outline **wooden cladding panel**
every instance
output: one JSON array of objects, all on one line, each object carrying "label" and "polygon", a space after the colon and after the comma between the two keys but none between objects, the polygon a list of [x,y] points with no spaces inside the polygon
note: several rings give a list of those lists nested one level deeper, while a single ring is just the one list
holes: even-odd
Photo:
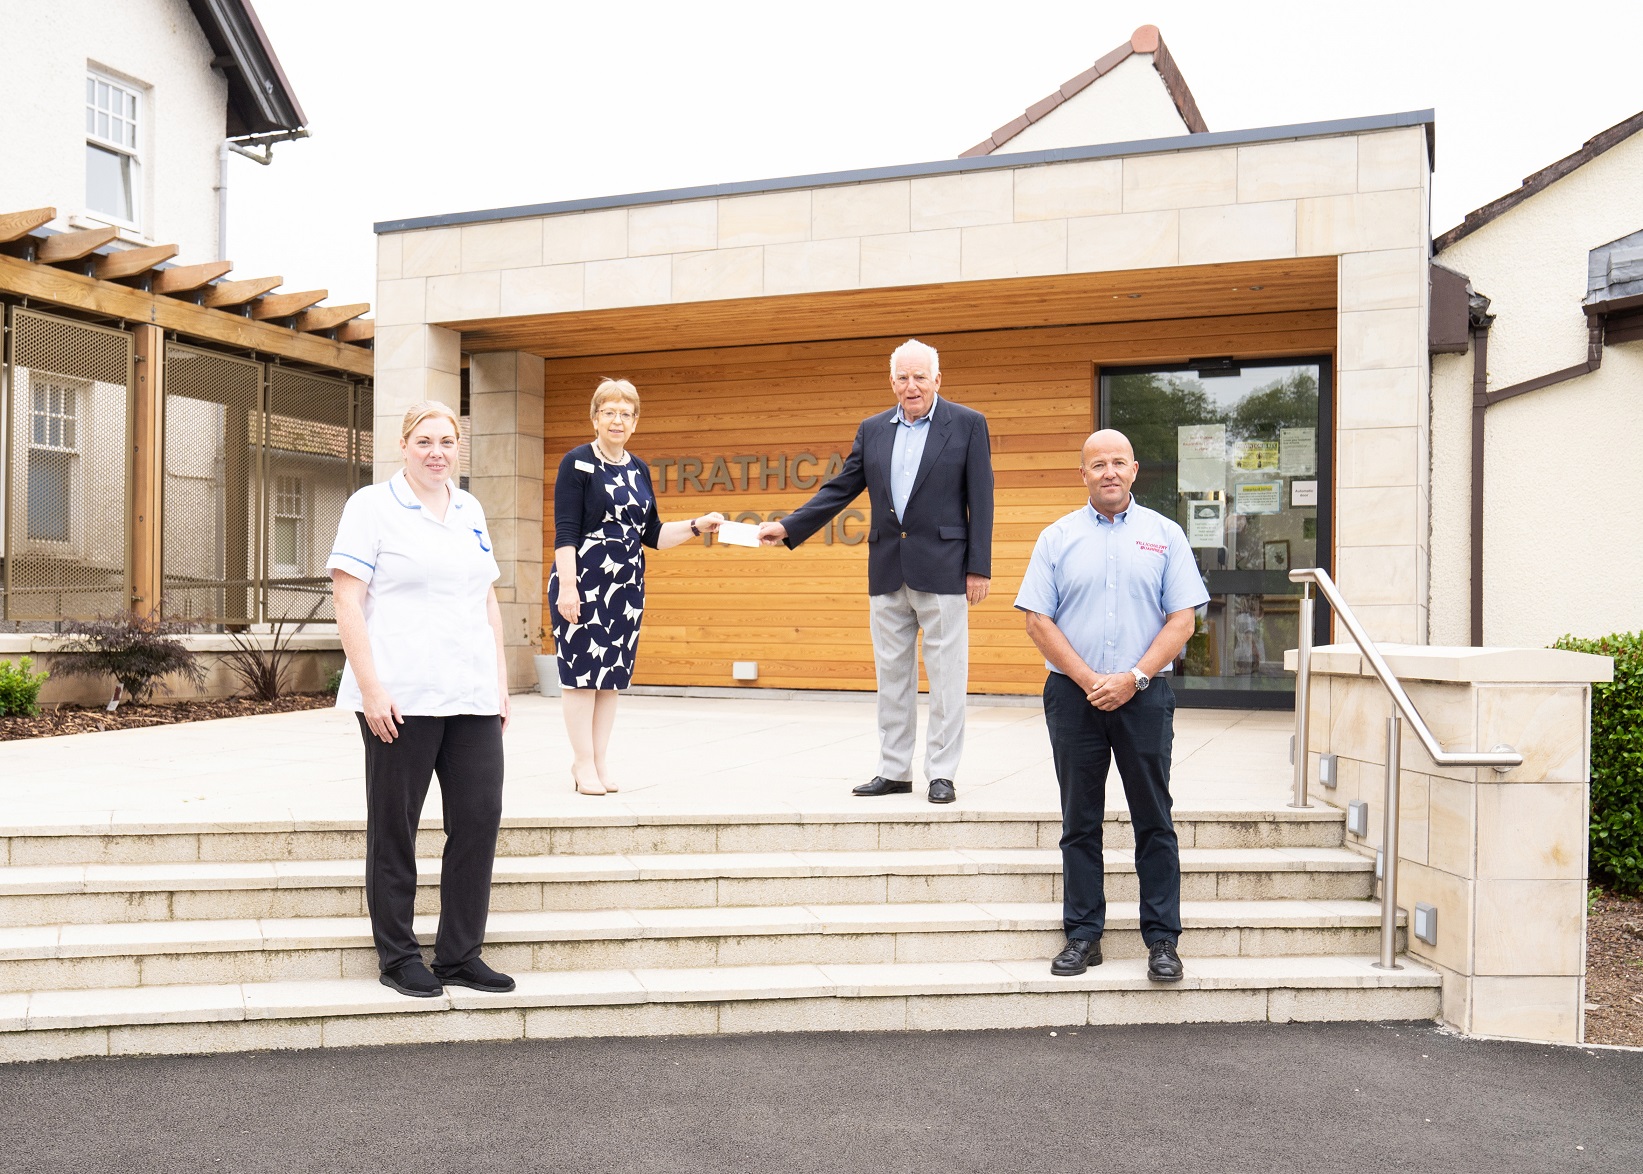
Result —
[{"label": "wooden cladding panel", "polygon": [[[1012,603],[1036,539],[1046,525],[1086,501],[1076,469],[1080,444],[1094,425],[1095,371],[1102,366],[1176,362],[1213,355],[1257,357],[1330,353],[1335,345],[1335,313],[1329,306],[1263,314],[923,335],[942,354],[943,395],[987,413],[993,441],[997,496],[990,599],[971,611],[971,691],[986,693],[1036,693],[1045,670]],[[644,400],[632,449],[669,477],[658,506],[665,521],[718,509],[732,520],[792,511],[815,490],[758,486],[756,463],[744,489],[733,456],[847,455],[861,419],[892,404],[887,355],[906,335],[550,358],[546,364],[545,550],[553,549],[553,478],[564,452],[592,436],[586,412],[599,376],[630,377]],[[647,555],[647,608],[635,684],[730,686],[732,661],[757,660],[760,687],[872,691],[875,685],[866,593],[867,542],[844,543],[835,529],[831,545],[820,533],[795,551],[690,544]],[[677,461],[699,459],[705,481],[716,457],[725,457],[736,489],[679,489]],[[865,493],[853,506],[862,517],[845,523],[846,534],[865,536],[870,511]]]}]

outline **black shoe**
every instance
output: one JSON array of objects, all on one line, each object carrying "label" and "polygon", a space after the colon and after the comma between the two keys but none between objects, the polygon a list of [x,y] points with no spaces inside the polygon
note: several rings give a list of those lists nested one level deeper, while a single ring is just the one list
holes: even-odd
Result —
[{"label": "black shoe", "polygon": [[446,985],[458,986],[489,993],[506,993],[515,989],[516,984],[514,979],[491,968],[476,956],[462,965],[452,968],[437,966],[435,972]]},{"label": "black shoe", "polygon": [[1150,980],[1157,982],[1178,982],[1183,978],[1184,969],[1176,949],[1176,943],[1168,938],[1155,941],[1149,948],[1147,976]]},{"label": "black shoe", "polygon": [[928,801],[935,804],[945,804],[954,802],[956,798],[956,791],[952,782],[946,779],[932,779],[929,784],[928,793]]},{"label": "black shoe", "polygon": [[406,996],[422,998],[437,997],[444,993],[442,985],[420,959],[413,959],[382,973],[379,982]]},{"label": "black shoe", "polygon": [[1063,951],[1052,960],[1051,967],[1052,974],[1062,976],[1075,976],[1083,973],[1091,966],[1098,966],[1103,962],[1099,940],[1075,939],[1069,938]]},{"label": "black shoe", "polygon": [[912,781],[898,781],[888,780],[882,777],[876,777],[869,782],[853,788],[852,793],[858,796],[878,796],[892,794],[911,793],[912,787]]}]

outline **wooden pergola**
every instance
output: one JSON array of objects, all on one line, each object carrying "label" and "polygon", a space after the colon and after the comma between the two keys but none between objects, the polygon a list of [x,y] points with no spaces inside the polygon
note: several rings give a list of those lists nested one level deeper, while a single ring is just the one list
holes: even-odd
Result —
[{"label": "wooden pergola", "polygon": [[132,594],[143,607],[157,606],[161,592],[159,506],[163,472],[161,429],[166,332],[187,341],[306,365],[357,380],[373,377],[374,321],[365,317],[369,302],[326,307],[327,289],[278,293],[284,278],[276,276],[229,280],[231,260],[173,265],[179,247],[169,244],[101,252],[119,236],[114,226],[58,233],[45,229],[57,216],[56,208],[44,207],[0,214],[0,297],[8,296],[123,324],[134,336],[132,519]]}]

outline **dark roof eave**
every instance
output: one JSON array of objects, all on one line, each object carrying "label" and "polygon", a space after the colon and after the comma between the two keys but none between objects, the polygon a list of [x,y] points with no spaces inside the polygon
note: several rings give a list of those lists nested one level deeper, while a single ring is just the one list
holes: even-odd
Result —
[{"label": "dark roof eave", "polygon": [[1114,158],[1413,127],[1425,127],[1430,151],[1435,111],[1427,110],[1245,130],[1183,135],[1129,142],[980,156],[931,162],[664,190],[382,221],[372,226],[378,234],[625,207],[908,178],[1003,169],[1044,164]]},{"label": "dark roof eave", "polygon": [[217,58],[226,59],[224,71],[229,87],[229,137],[236,137],[294,131],[306,126],[306,117],[250,0],[187,0]]},{"label": "dark roof eave", "polygon": [[1433,251],[1438,253],[1498,218],[1509,210],[1643,130],[1643,112],[1639,112],[1587,140],[1579,150],[1526,177],[1519,188],[1467,214],[1461,223],[1434,238]]}]

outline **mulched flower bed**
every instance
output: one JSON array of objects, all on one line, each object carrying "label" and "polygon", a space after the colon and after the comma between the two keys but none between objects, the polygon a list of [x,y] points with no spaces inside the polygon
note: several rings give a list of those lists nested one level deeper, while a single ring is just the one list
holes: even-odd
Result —
[{"label": "mulched flower bed", "polygon": [[1643,1046],[1643,898],[1606,894],[1595,899],[1588,916],[1588,965],[1585,1026],[1587,1042]]},{"label": "mulched flower bed", "polygon": [[245,698],[184,700],[137,705],[123,704],[112,714],[99,707],[61,705],[44,709],[35,717],[15,716],[0,717],[0,742],[108,730],[137,728],[252,715],[290,712],[329,707],[335,704],[334,693],[290,694],[275,701],[258,701]]}]

